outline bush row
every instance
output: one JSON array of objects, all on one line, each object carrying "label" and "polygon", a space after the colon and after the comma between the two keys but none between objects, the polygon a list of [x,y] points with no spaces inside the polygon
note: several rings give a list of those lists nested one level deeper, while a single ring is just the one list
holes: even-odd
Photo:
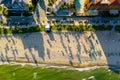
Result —
[{"label": "bush row", "polygon": [[[64,30],[71,31],[81,31],[79,32],[84,31],[99,31],[97,30],[103,31],[107,31],[105,30],[109,31],[112,30],[112,26],[103,26],[105,25],[96,26],[88,25],[90,26],[84,25],[86,26],[80,25],[79,26],[73,25],[53,25],[55,26],[51,26],[51,30],[54,31],[60,31]],[[34,27],[26,28],[17,28],[19,27],[11,28],[0,28],[0,34],[8,34],[23,33],[38,32],[45,31],[44,26],[32,26]],[[120,28],[118,25],[115,29],[116,31],[120,32]]]}]

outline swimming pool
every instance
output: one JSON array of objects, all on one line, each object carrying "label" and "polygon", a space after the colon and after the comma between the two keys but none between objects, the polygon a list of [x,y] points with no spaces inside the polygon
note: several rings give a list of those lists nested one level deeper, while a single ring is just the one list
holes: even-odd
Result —
[{"label": "swimming pool", "polygon": [[80,0],[76,0],[76,8],[79,8],[77,9],[81,8],[81,1]]},{"label": "swimming pool", "polygon": [[69,12],[70,14],[69,10],[60,10],[56,12],[56,16],[69,16]]}]

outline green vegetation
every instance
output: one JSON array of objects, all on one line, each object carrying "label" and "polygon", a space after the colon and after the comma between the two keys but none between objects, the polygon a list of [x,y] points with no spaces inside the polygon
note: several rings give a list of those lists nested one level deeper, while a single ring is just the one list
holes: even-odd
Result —
[{"label": "green vegetation", "polygon": [[0,34],[9,34],[22,33],[26,33],[35,32],[44,31],[44,27],[42,25],[41,27],[35,26],[37,27],[24,28],[17,28],[19,27],[11,28],[0,28]]},{"label": "green vegetation", "polygon": [[26,4],[29,6],[29,11],[32,11],[30,12],[34,11],[37,4],[38,0],[32,0],[31,4],[32,3],[31,5]]},{"label": "green vegetation", "polygon": [[[91,76],[95,76],[96,80],[119,80],[120,78],[119,74],[113,72],[109,72],[108,69],[99,69],[95,70],[83,71],[81,72],[76,70],[64,69],[47,68],[36,67],[30,66],[26,66],[22,67],[18,65],[0,65],[0,80],[83,80],[81,79],[86,78],[86,80],[89,80],[87,79]],[[34,73],[37,73],[36,79],[34,79]]]},{"label": "green vegetation", "polygon": [[3,10],[3,15],[6,16],[8,15],[8,11],[5,7]]},{"label": "green vegetation", "polygon": [[61,5],[60,4],[59,9],[64,10],[71,8],[70,7],[69,3],[65,3]]},{"label": "green vegetation", "polygon": [[93,31],[102,30],[100,31],[111,30],[112,28],[112,26],[103,26],[105,25],[98,26],[94,26],[88,25],[90,26],[84,25],[85,26],[81,25],[77,26],[73,25],[55,25],[51,27],[53,31],[54,30],[60,30],[58,31],[62,30],[75,31]]},{"label": "green vegetation", "polygon": [[84,10],[87,12],[90,7],[91,4],[91,0],[86,0],[84,4],[85,5]]},{"label": "green vegetation", "polygon": [[[78,32],[87,31],[94,31],[101,30],[99,31],[111,30],[112,28],[112,26],[106,26],[102,25],[100,26],[86,26],[88,25],[85,26],[81,25],[77,26],[73,25],[53,25],[55,26],[51,26],[51,30],[54,31],[58,30],[59,31],[65,30],[70,31],[80,31]],[[32,26],[34,27],[26,28],[17,28],[19,27],[11,28],[0,28],[0,34],[10,34],[21,33],[25,33],[36,32],[45,31],[44,28],[44,26],[38,27],[40,26]]]},{"label": "green vegetation", "polygon": [[48,0],[48,6],[52,6],[54,4],[56,4],[54,3],[58,0]]},{"label": "green vegetation", "polygon": [[6,16],[8,15],[8,12],[6,7],[2,5],[0,5],[0,13],[1,11],[3,15]]},{"label": "green vegetation", "polygon": [[68,3],[67,2],[63,3],[63,4],[59,6],[59,9],[63,10],[67,10],[71,8],[75,8],[75,4],[73,3]]},{"label": "green vegetation", "polygon": [[2,6],[0,4],[0,11],[2,11]]},{"label": "green vegetation", "polygon": [[120,25],[115,27],[115,31],[120,32]]},{"label": "green vegetation", "polygon": [[94,31],[93,27],[91,26],[85,26],[81,25],[77,26],[73,25],[55,25],[51,27],[51,30],[57,30],[61,31],[62,30],[75,31]]},{"label": "green vegetation", "polygon": [[101,25],[99,26],[93,26],[93,29],[103,31],[108,30],[108,31],[112,30],[113,27],[111,25],[105,26],[106,25]]}]

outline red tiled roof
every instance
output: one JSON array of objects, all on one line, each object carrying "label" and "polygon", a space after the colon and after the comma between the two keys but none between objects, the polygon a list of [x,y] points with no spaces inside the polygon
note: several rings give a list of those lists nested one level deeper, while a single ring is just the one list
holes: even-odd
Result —
[{"label": "red tiled roof", "polygon": [[111,1],[110,6],[115,6],[119,5],[120,7],[120,0],[109,0]]},{"label": "red tiled roof", "polygon": [[118,9],[120,10],[120,0],[110,0],[110,2],[108,3],[101,3],[101,1],[99,0],[100,1],[95,2],[97,3],[91,4],[90,9],[96,9],[101,10],[102,9],[104,10],[107,9],[105,10],[110,9],[115,9],[113,8]]}]

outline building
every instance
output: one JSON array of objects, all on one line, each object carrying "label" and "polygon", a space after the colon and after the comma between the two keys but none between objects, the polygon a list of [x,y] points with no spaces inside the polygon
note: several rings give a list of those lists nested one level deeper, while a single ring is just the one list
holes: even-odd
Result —
[{"label": "building", "polygon": [[83,6],[83,0],[76,0],[76,5],[77,15],[85,13],[84,12],[82,4]]},{"label": "building", "polygon": [[85,2],[88,0],[76,0],[76,15],[84,15],[85,13]]},{"label": "building", "polygon": [[0,4],[5,6],[7,9],[9,13],[23,13],[28,10],[28,8],[25,2],[25,0],[0,0]]},{"label": "building", "polygon": [[90,12],[94,11],[92,12],[96,11],[98,14],[102,15],[100,14],[106,14],[115,15],[119,15],[120,9],[120,0],[91,0],[91,4],[89,9],[88,12],[92,11]]}]

